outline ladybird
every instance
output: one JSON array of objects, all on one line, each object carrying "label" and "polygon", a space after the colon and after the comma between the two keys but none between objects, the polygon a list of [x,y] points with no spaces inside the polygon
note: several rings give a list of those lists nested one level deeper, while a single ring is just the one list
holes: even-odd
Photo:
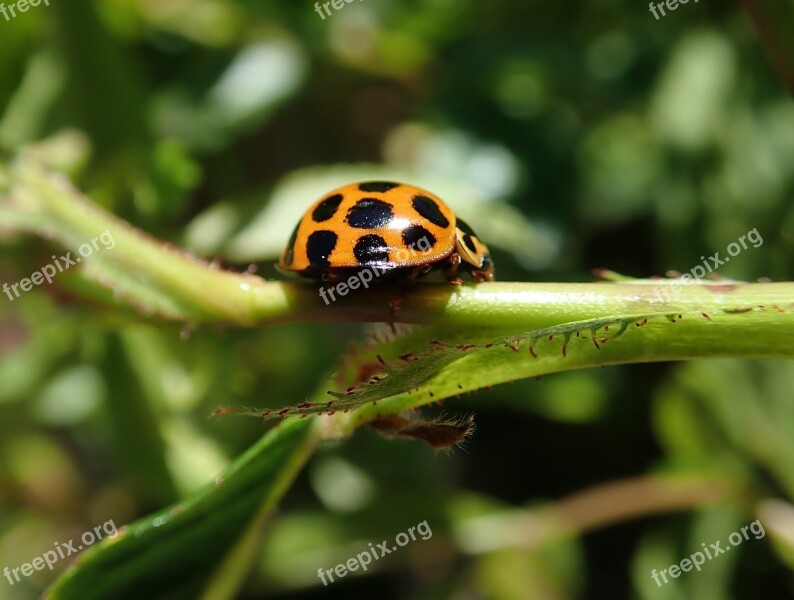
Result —
[{"label": "ladybird", "polygon": [[436,195],[412,185],[388,181],[362,181],[335,189],[318,200],[308,209],[295,228],[279,260],[279,270],[331,282],[341,280],[364,269],[373,269],[386,281],[409,281],[440,268],[451,283],[460,285],[459,269],[468,272],[475,281],[493,281],[494,269],[487,246],[478,238],[470,226],[461,219]]}]

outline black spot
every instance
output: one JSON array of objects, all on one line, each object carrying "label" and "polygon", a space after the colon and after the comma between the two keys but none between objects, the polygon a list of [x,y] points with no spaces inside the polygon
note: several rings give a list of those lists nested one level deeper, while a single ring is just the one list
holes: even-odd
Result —
[{"label": "black spot", "polygon": [[287,249],[285,255],[284,264],[288,266],[292,264],[294,256],[294,248],[300,223],[298,223],[294,229],[287,245]]},{"label": "black spot", "polygon": [[359,189],[364,192],[378,192],[382,193],[387,192],[392,189],[401,185],[399,183],[384,181],[370,181],[359,184]]},{"label": "black spot", "polygon": [[418,195],[413,198],[412,206],[420,215],[439,227],[445,228],[449,226],[449,221],[443,214],[435,201],[428,197],[420,195]]},{"label": "black spot", "polygon": [[388,253],[389,248],[385,241],[381,236],[374,234],[369,234],[361,237],[356,243],[354,250],[354,255],[361,265],[376,264],[380,264],[388,262],[389,258]]},{"label": "black spot", "polygon": [[477,248],[470,234],[466,233],[463,237],[463,241],[465,245],[472,253],[477,254]]},{"label": "black spot", "polygon": [[351,227],[365,229],[371,229],[385,226],[389,224],[393,218],[393,211],[392,207],[389,203],[373,198],[365,198],[358,201],[354,206],[349,209],[346,220]]},{"label": "black spot", "polygon": [[307,257],[312,267],[326,269],[330,264],[328,259],[336,245],[338,237],[336,233],[326,230],[314,231],[308,238],[307,243]]},{"label": "black spot", "polygon": [[316,222],[323,222],[329,220],[336,212],[343,199],[342,194],[335,194],[323,200],[312,212],[312,219]]},{"label": "black spot", "polygon": [[482,261],[481,268],[485,269],[491,266],[492,262],[489,255],[484,253]]},{"label": "black spot", "polygon": [[472,229],[466,222],[459,218],[457,218],[456,223],[456,227],[460,229],[465,233],[469,234],[476,237],[475,233]]},{"label": "black spot", "polygon": [[402,239],[406,245],[418,251],[424,251],[433,247],[436,242],[435,236],[424,227],[417,225],[413,225],[406,228],[402,233]]}]

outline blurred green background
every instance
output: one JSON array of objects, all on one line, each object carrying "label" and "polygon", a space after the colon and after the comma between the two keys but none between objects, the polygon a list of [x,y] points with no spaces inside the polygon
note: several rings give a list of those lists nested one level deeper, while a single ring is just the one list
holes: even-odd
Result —
[{"label": "blurred green background", "polygon": [[[7,154],[33,144],[95,201],[152,235],[234,268],[278,278],[272,264],[307,204],[337,185],[365,178],[396,178],[427,187],[447,200],[492,247],[500,281],[590,281],[597,266],[638,277],[686,272],[755,227],[764,240],[719,269],[720,276],[746,280],[790,280],[794,275],[794,111],[785,81],[794,3],[761,4],[689,3],[657,21],[643,2],[587,1],[360,0],[321,20],[310,1],[138,0],[52,1],[0,22],[0,143]],[[775,550],[769,538],[753,540],[660,588],[649,576],[758,518],[759,501],[777,498],[768,513],[794,529],[794,372],[790,363],[725,361],[630,366],[557,375],[446,401],[447,413],[476,412],[477,430],[461,452],[438,453],[416,442],[388,440],[369,430],[319,450],[268,526],[257,562],[239,598],[643,598],[794,598],[793,558]],[[280,406],[301,401],[323,384],[351,342],[363,340],[371,327],[298,323],[247,331],[141,323],[82,302],[59,283],[11,302],[0,296],[0,567],[15,567],[112,518],[118,526],[185,496],[209,480],[270,427],[255,420],[205,418],[216,405]],[[478,516],[553,505],[565,496],[629,478],[617,497],[626,514],[543,544],[530,544],[543,522],[523,521],[520,547],[511,547],[512,528],[477,529]],[[414,542],[369,571],[323,587],[316,574],[426,519],[433,539]],[[0,236],[0,281],[14,283],[49,261],[58,248],[30,238]],[[665,510],[642,483],[662,474],[701,481],[687,510]],[[45,569],[11,587],[0,578],[0,598],[36,598],[56,575]],[[597,496],[577,511],[597,514],[605,502]]]}]

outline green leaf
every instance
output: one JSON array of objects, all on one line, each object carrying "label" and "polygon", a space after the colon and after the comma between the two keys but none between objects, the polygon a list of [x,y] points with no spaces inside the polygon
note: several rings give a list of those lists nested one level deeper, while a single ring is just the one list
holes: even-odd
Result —
[{"label": "green leaf", "polygon": [[117,459],[134,482],[138,496],[149,502],[151,508],[160,507],[178,498],[172,474],[167,465],[165,446],[158,417],[130,364],[132,351],[124,336],[109,336],[107,349],[102,368],[108,375],[108,381],[112,383],[113,389],[106,397],[107,420]]},{"label": "green leaf", "polygon": [[271,430],[213,482],[182,503],[174,505],[120,529],[118,535],[83,553],[78,563],[69,569],[49,590],[47,596],[50,600],[133,599],[145,598],[192,599],[202,597],[231,598],[248,570],[251,554],[261,526],[313,450],[317,439],[311,420],[290,420]]},{"label": "green leaf", "polygon": [[[342,429],[351,430],[363,423],[477,389],[519,379],[575,369],[634,362],[648,362],[712,356],[738,356],[766,358],[792,358],[794,349],[784,338],[772,343],[769,334],[783,326],[794,326],[794,314],[783,310],[770,319],[770,312],[761,309],[738,312],[731,308],[710,315],[701,313],[626,315],[585,320],[500,338],[488,338],[494,333],[449,329],[423,330],[403,340],[383,343],[357,354],[356,363],[343,365],[344,378],[355,372],[362,373],[344,393],[329,391],[332,398],[318,402],[307,402],[280,409],[219,408],[214,414],[244,414],[265,418],[312,414],[352,413],[338,417]],[[416,350],[420,340],[424,340],[423,348]],[[433,340],[433,333],[446,337]]]}]

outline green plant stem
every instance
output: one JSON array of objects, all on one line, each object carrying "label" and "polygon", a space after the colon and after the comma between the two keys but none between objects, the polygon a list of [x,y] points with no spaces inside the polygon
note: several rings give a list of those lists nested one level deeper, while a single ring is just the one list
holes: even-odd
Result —
[{"label": "green plant stem", "polygon": [[[727,285],[710,283],[679,285],[677,280],[637,280],[627,283],[520,283],[502,282],[456,287],[445,284],[420,283],[405,290],[376,285],[367,290],[358,289],[326,305],[319,294],[319,283],[268,281],[253,275],[220,270],[195,257],[152,238],[83,197],[62,176],[52,175],[30,160],[19,159],[10,171],[11,190],[0,198],[0,209],[7,227],[27,223],[41,236],[57,239],[72,251],[106,230],[112,233],[115,243],[114,249],[99,253],[80,267],[82,275],[107,294],[102,298],[109,304],[129,306],[141,313],[194,324],[225,323],[246,326],[292,321],[321,321],[396,322],[466,326],[520,331],[541,328],[561,323],[619,314],[715,312],[761,306],[788,310],[794,302],[794,282]],[[401,307],[391,314],[390,303],[400,297]]]},{"label": "green plant stem", "polygon": [[[262,278],[219,270],[186,253],[152,238],[82,196],[64,177],[49,174],[33,162],[20,159],[12,170],[12,188],[0,202],[0,208],[39,217],[35,233],[57,239],[76,254],[78,247],[107,231],[111,233],[114,241],[113,247],[96,256],[99,260],[85,263],[85,275],[101,286],[112,288],[113,299],[126,301],[146,313],[157,313],[169,318],[197,322],[225,321],[247,326],[254,323],[251,311],[258,296],[252,290],[264,284]],[[172,301],[158,304],[155,293]],[[138,285],[129,285],[124,276],[137,279]]]},{"label": "green plant stem", "polygon": [[[638,283],[544,283],[494,282],[454,288],[446,284],[418,284],[411,289],[400,293],[402,303],[392,319],[397,322],[442,325],[462,325],[500,329],[531,330],[568,322],[622,314],[718,312],[761,306],[791,308],[794,302],[794,283],[765,283],[728,286],[717,284],[672,285],[668,282]],[[290,304],[277,311],[286,317],[296,313],[312,320],[389,322],[389,302],[397,295],[394,289],[373,289],[356,293],[327,306],[318,301],[316,286],[282,284]],[[665,298],[664,289],[670,289],[669,298]]]}]

